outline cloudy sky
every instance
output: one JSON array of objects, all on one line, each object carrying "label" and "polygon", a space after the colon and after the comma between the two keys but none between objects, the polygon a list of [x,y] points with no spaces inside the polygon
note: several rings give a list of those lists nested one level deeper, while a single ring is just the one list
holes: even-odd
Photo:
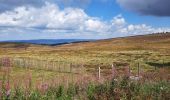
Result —
[{"label": "cloudy sky", "polygon": [[110,38],[115,37],[144,34],[160,32],[166,31],[170,31],[170,0],[0,0],[0,41],[9,40],[17,40],[40,39],[97,39]]}]

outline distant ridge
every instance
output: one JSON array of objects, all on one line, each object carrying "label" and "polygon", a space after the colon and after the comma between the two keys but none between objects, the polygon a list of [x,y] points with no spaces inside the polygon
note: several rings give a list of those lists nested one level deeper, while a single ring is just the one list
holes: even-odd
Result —
[{"label": "distant ridge", "polygon": [[2,44],[2,42],[9,43],[21,43],[32,44],[47,45],[56,46],[54,45],[59,45],[73,43],[77,43],[84,42],[95,41],[91,39],[38,39],[36,40],[13,40],[5,41],[1,41]]}]

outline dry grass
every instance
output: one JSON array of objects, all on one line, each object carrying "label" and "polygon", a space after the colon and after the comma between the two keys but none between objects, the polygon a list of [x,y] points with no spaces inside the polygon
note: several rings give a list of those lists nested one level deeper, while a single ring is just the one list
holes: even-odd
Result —
[{"label": "dry grass", "polygon": [[[111,64],[113,63],[117,64],[116,68],[121,70],[124,66],[123,63],[126,63],[130,65],[132,70],[136,73],[137,68],[137,66],[136,68],[138,61],[140,64],[140,68],[144,71],[151,71],[155,69],[156,68],[147,63],[149,62],[162,64],[163,62],[165,63],[169,63],[170,61],[170,33],[165,33],[167,34],[158,34],[150,35],[138,36],[122,38],[109,39],[96,41],[93,42],[77,43],[70,44],[58,46],[50,46],[38,45],[26,44],[4,43],[0,43],[0,57],[6,57],[19,58],[17,57],[25,58],[41,60],[50,61],[55,61],[69,63],[77,64],[81,64],[85,67],[86,73],[92,72],[93,73],[97,71],[95,69],[100,65],[102,69],[101,73],[108,73],[108,70],[111,69]],[[40,72],[35,71],[31,72],[34,74],[41,73],[46,73],[49,78],[52,72],[44,71]],[[14,74],[18,74],[18,72],[20,72],[20,69],[16,69],[19,71],[14,71]],[[165,66],[169,68],[169,65]],[[53,74],[56,75],[56,73]]]}]

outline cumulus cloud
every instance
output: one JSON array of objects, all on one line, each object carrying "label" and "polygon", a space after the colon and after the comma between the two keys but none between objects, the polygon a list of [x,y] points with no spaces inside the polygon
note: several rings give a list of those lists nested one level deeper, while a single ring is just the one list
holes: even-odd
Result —
[{"label": "cumulus cloud", "polygon": [[[45,32],[57,34],[59,33],[65,36],[66,36],[67,33],[70,36],[80,35],[80,33],[82,33],[81,36],[84,32],[84,35],[89,35],[94,33],[98,33],[98,34],[107,32],[109,27],[109,25],[103,21],[98,18],[88,16],[82,9],[78,8],[73,8],[69,7],[62,10],[56,5],[51,3],[46,3],[45,6],[44,6],[40,8],[30,7],[28,8],[24,6],[18,7],[11,11],[7,11],[3,13],[0,14],[0,27],[2,27],[7,30],[5,32],[1,30],[1,34],[6,33],[14,33],[8,30],[14,29],[15,31],[13,32],[18,33],[34,33],[33,31],[39,32],[40,34]],[[27,30],[31,30],[31,32],[29,31]],[[38,31],[41,30],[40,32]]]},{"label": "cumulus cloud", "polygon": [[117,1],[120,5],[121,6],[126,9],[130,11],[133,11],[140,14],[145,15],[161,16],[170,16],[170,5],[169,7],[170,3],[170,0],[117,0]]},{"label": "cumulus cloud", "polygon": [[121,14],[120,14],[116,16],[112,19],[112,25],[115,27],[121,27],[125,25],[126,23],[125,19],[123,18]]},{"label": "cumulus cloud", "polygon": [[64,10],[60,10],[58,6],[54,4],[48,3],[47,3],[41,8],[37,8],[31,7],[27,8],[23,6],[24,7],[19,7],[15,9],[12,11],[8,11],[4,13],[0,14],[0,26],[11,26],[24,27],[39,28],[43,29],[68,30],[72,30],[72,31],[76,30],[81,31],[81,30],[90,31],[95,31],[97,30],[104,31],[108,28],[105,26],[107,26],[104,22],[100,21],[100,19],[93,17],[88,16],[82,9],[74,8],[65,8]]},{"label": "cumulus cloud", "polygon": [[132,24],[128,24],[123,16],[120,14],[112,18],[112,20],[108,21],[104,21],[99,18],[95,17],[92,17],[85,13],[83,9],[79,8],[68,7],[63,9],[59,9],[61,8],[55,4],[47,2],[43,6],[38,8],[32,6],[28,7],[22,6],[18,7],[13,10],[4,12],[0,14],[0,35],[1,39],[0,40],[11,39],[26,39],[47,38],[53,39],[60,38],[108,38],[112,37],[125,36],[137,34],[143,34],[156,32],[165,31],[169,30],[169,28],[159,28],[159,29],[143,24],[136,25]]}]

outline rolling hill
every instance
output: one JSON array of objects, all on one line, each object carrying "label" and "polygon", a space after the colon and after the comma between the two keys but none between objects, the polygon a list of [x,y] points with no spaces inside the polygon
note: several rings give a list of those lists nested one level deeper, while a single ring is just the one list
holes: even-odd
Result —
[{"label": "rolling hill", "polygon": [[163,50],[167,52],[170,52],[169,50],[170,48],[170,33],[158,33],[156,34],[152,34],[135,36],[123,37],[107,39],[99,40],[93,41],[95,40],[83,40],[79,39],[79,40],[74,39],[58,40],[28,40],[16,41],[0,42],[0,47],[3,48],[18,48],[39,47],[45,47],[50,48],[56,50],[54,49],[75,50],[87,50],[92,51],[90,50],[108,51],[115,51],[134,50]]},{"label": "rolling hill", "polygon": [[115,50],[113,51],[120,50],[147,50],[145,49],[152,50],[164,50],[169,51],[170,47],[170,33],[159,33],[155,34],[144,35],[134,36],[124,37],[108,39],[95,41],[83,43],[78,43],[74,44],[64,45],[58,46],[61,48],[68,48],[72,49],[74,48],[78,49],[79,48],[83,49],[96,50]]}]

